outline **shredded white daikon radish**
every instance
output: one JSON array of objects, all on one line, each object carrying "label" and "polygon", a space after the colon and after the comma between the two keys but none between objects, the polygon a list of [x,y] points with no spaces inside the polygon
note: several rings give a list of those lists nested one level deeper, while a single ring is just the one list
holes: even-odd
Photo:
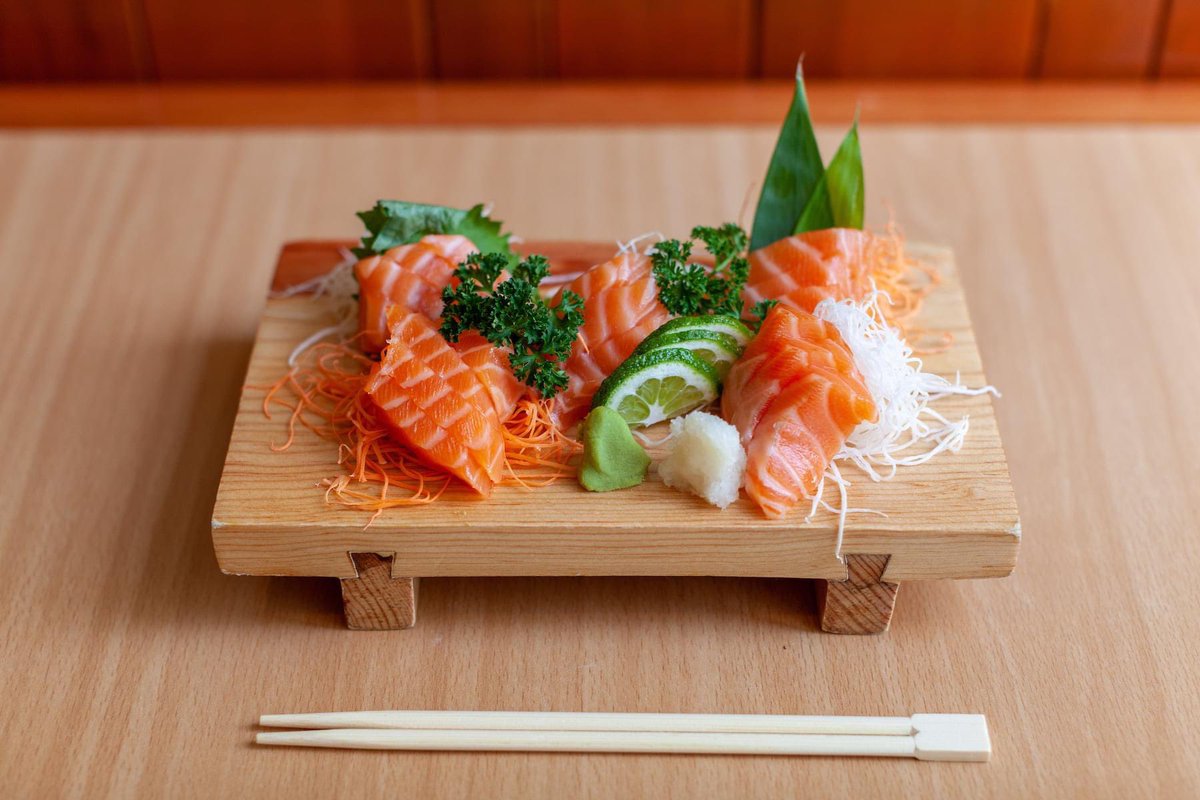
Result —
[{"label": "shredded white daikon radish", "polygon": [[314,298],[328,298],[335,323],[316,332],[297,345],[289,355],[288,364],[294,367],[301,355],[318,342],[336,335],[345,340],[354,333],[358,302],[356,298],[359,288],[353,270],[357,259],[348,250],[340,250],[342,260],[328,272],[306,281],[269,294],[272,299],[288,298],[300,294],[310,294]]},{"label": "shredded white daikon radish", "polygon": [[546,290],[558,287],[572,282],[584,274],[583,270],[549,275],[541,281],[538,288],[544,295],[548,293]]},{"label": "shredded white daikon radish", "polygon": [[[874,422],[860,424],[851,434],[830,465],[815,494],[810,517],[821,506],[839,515],[837,553],[840,558],[846,514],[858,512],[881,513],[847,507],[849,483],[843,476],[836,462],[847,461],[858,467],[875,481],[892,479],[898,467],[922,464],[945,451],[956,452],[961,448],[969,427],[968,416],[951,421],[930,406],[931,402],[952,395],[1000,394],[993,386],[973,388],[931,373],[923,372],[923,364],[899,333],[885,324],[878,303],[882,292],[874,292],[863,302],[824,300],[816,308],[813,314],[835,326],[849,348],[877,407],[878,419]],[[821,499],[827,481],[834,483],[839,489],[840,503],[836,510]]]},{"label": "shredded white daikon radish", "polygon": [[[622,254],[631,253],[645,255],[649,255],[653,253],[656,244],[665,240],[666,236],[660,232],[656,231],[651,231],[642,234],[631,239],[626,242],[618,241],[618,253]],[[655,240],[643,248],[639,249],[639,244],[648,239],[653,239]]]}]

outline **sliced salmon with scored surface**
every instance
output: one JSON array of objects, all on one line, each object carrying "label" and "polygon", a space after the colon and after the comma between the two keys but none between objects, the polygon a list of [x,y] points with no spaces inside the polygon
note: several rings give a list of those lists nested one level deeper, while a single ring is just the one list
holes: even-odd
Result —
[{"label": "sliced salmon with scored surface", "polygon": [[651,274],[648,259],[641,255],[618,254],[614,259],[594,267],[567,287],[584,297],[584,322],[564,368],[568,375],[568,387],[556,397],[555,409],[560,425],[568,427],[581,419],[590,408],[592,397],[604,379],[629,357],[640,342],[670,318],[670,314],[657,298],[657,287]]},{"label": "sliced salmon with scored surface", "polygon": [[444,469],[462,480],[483,496],[489,496],[501,473],[504,457],[503,438],[500,423],[491,397],[475,373],[441,335],[433,322],[423,315],[394,308],[388,313],[391,324],[389,340],[380,362],[373,367],[366,389],[382,421],[393,435],[430,464]]},{"label": "sliced salmon with scored surface", "polygon": [[459,342],[452,344],[468,367],[472,369],[489,394],[501,423],[507,421],[515,411],[517,403],[527,392],[527,387],[514,376],[509,363],[508,355],[511,351],[507,348],[497,348],[477,332],[471,331],[460,337]]},{"label": "sliced salmon with scored surface", "polygon": [[359,261],[354,267],[359,286],[360,347],[367,353],[382,351],[388,336],[387,313],[389,308],[395,306],[436,319],[442,315],[442,290],[451,283],[456,265],[476,249],[466,237],[456,236],[427,236],[418,242],[393,248],[380,255],[370,256]]},{"label": "sliced salmon with scored surface", "polygon": [[609,261],[592,266],[564,288],[586,298],[606,288],[623,283],[631,283],[651,275],[651,261],[649,257],[633,251],[617,252]]},{"label": "sliced salmon with scored surface", "polygon": [[464,236],[455,234],[438,234],[423,236],[419,242],[435,250],[442,258],[454,264],[460,264],[470,255],[479,250],[470,239]]},{"label": "sliced salmon with scored surface", "polygon": [[750,270],[744,294],[747,309],[762,300],[773,299],[796,310],[812,312],[820,301],[828,298],[862,300],[870,289],[870,253],[875,244],[871,234],[855,229],[833,228],[789,236],[749,254]]}]

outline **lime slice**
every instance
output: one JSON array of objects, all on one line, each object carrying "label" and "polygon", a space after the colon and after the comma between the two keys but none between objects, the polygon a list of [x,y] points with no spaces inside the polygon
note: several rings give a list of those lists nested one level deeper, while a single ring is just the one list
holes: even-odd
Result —
[{"label": "lime slice", "polygon": [[726,333],[703,329],[685,329],[660,335],[656,333],[644,340],[634,351],[635,356],[644,353],[667,348],[679,348],[688,349],[701,359],[713,366],[722,382],[733,362],[741,355],[742,348],[734,337]]},{"label": "lime slice", "polygon": [[647,341],[656,337],[678,332],[694,330],[704,330],[727,334],[735,339],[739,347],[744,347],[754,335],[749,328],[739,320],[734,317],[726,315],[701,315],[680,317],[671,320],[658,328],[648,337]]},{"label": "lime slice", "polygon": [[616,411],[630,426],[648,426],[685,413],[712,402],[718,396],[719,384],[716,369],[686,348],[663,348],[632,356],[619,366],[603,383],[593,398],[592,407],[605,406]]}]

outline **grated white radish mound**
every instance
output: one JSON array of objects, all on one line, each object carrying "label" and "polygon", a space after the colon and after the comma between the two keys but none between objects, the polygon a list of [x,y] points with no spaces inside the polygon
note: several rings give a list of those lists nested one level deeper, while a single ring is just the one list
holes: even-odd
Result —
[{"label": "grated white radish mound", "polygon": [[735,427],[716,415],[701,411],[694,411],[686,415],[671,420],[668,453],[658,466],[658,474],[666,485],[696,494],[716,506],[724,509],[737,499],[744,478],[746,456]]},{"label": "grated white radish mound", "polygon": [[[922,464],[945,451],[956,452],[961,448],[969,427],[968,416],[953,422],[929,406],[931,402],[950,395],[1000,394],[991,386],[972,388],[923,371],[923,364],[899,333],[885,324],[878,303],[881,293],[875,291],[863,302],[824,300],[816,308],[813,314],[836,327],[851,352],[877,407],[878,419],[872,423],[862,423],[853,431],[830,465],[814,497],[811,516],[819,505],[839,514],[837,549],[839,557],[846,514],[866,509],[847,509],[847,490],[850,484],[844,479],[836,461],[849,461],[875,481],[888,480],[894,476],[898,467]],[[821,499],[826,479],[838,486],[841,502],[835,510]]]}]

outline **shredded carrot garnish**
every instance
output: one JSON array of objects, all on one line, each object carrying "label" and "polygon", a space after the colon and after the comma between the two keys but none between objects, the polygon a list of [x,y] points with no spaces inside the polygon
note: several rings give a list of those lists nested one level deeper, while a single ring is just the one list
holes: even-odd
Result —
[{"label": "shredded carrot garnish", "polygon": [[868,256],[870,273],[876,288],[884,294],[879,305],[888,324],[897,329],[910,344],[916,353],[925,354],[944,351],[952,344],[953,336],[948,332],[932,332],[915,324],[926,298],[941,282],[941,273],[933,266],[905,254],[903,235],[894,223],[889,223],[886,235],[876,236]]},{"label": "shredded carrot garnish", "polygon": [[[395,440],[376,416],[365,392],[372,361],[348,344],[321,343],[308,350],[303,360],[265,390],[262,407],[265,417],[272,418],[272,407],[282,406],[288,413],[286,441],[272,445],[272,450],[285,451],[295,443],[299,426],[307,429],[321,439],[338,443],[338,462],[345,472],[321,481],[327,503],[374,512],[371,522],[385,509],[429,503],[437,500],[454,480],[444,470],[424,462],[404,444]],[[574,458],[583,448],[554,422],[549,402],[523,398],[503,428],[505,463],[499,486],[541,487],[575,475]]]},{"label": "shredded carrot garnish", "polygon": [[582,444],[566,435],[553,419],[549,401],[537,401],[526,398],[519,401],[515,413],[504,423],[505,474],[498,485],[534,488],[548,485],[564,478],[576,475],[575,456],[582,451]]}]

